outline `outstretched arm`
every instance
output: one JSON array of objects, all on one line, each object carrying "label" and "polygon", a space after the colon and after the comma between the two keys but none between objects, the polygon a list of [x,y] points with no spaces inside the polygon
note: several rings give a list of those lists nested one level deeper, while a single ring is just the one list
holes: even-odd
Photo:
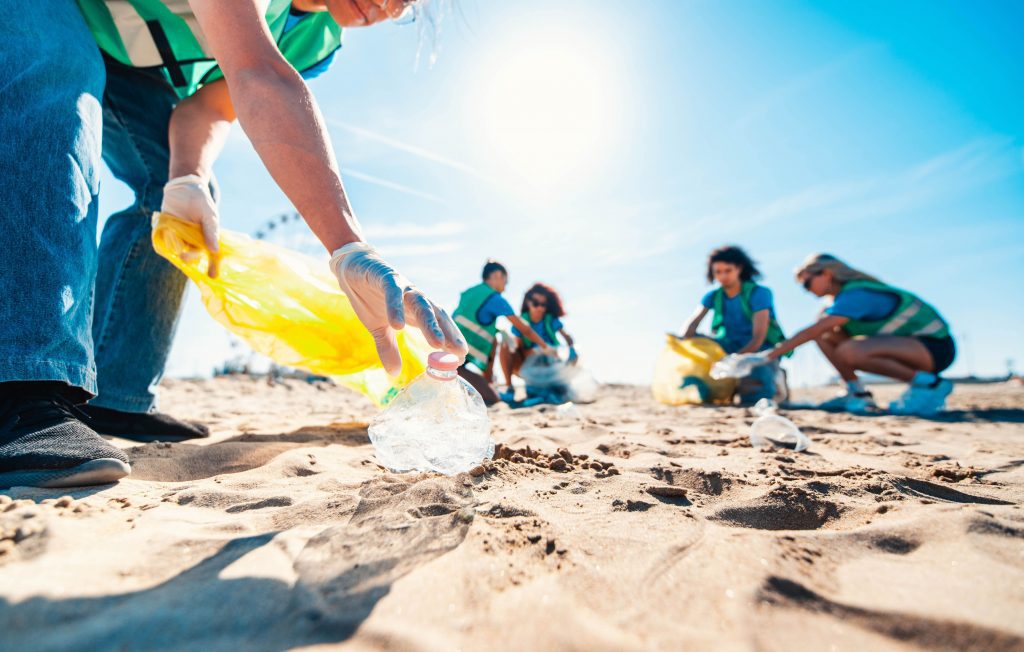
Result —
[{"label": "outstretched arm", "polygon": [[394,333],[409,323],[420,329],[431,346],[464,355],[468,350],[452,320],[365,243],[359,225],[348,202],[324,122],[317,105],[304,81],[278,50],[263,16],[267,0],[189,0],[203,33],[207,35],[211,52],[219,63],[238,119],[268,171],[328,251],[333,252],[331,267],[361,322],[372,335],[385,370],[396,375],[402,366]]},{"label": "outstretched arm", "polygon": [[790,338],[780,343],[767,354],[768,359],[777,359],[805,343],[816,339],[823,334],[843,325],[848,322],[850,318],[834,315],[826,315],[818,321],[797,333]]},{"label": "outstretched arm", "polygon": [[536,332],[527,322],[517,315],[508,315],[507,318],[520,332],[525,337],[545,351],[550,351],[550,347]]},{"label": "outstretched arm", "polygon": [[334,251],[347,244],[363,240],[358,223],[349,204],[324,123],[315,99],[300,76],[278,51],[263,16],[263,3],[258,0],[190,0],[190,4],[209,43],[209,48],[221,67],[238,119],[268,171],[328,250]]}]

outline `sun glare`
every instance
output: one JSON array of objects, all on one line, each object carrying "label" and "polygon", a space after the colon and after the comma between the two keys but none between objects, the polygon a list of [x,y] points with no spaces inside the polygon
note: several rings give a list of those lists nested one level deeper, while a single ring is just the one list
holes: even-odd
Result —
[{"label": "sun glare", "polygon": [[474,83],[467,89],[473,130],[476,136],[476,146],[494,157],[492,164],[515,180],[540,191],[585,186],[588,178],[613,153],[618,107],[614,76],[597,38],[582,33],[551,32],[523,33],[494,45],[492,55],[481,59]]}]

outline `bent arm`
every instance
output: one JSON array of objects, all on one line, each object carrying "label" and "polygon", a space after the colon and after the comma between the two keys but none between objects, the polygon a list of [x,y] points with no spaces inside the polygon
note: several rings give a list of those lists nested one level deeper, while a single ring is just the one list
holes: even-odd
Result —
[{"label": "bent arm", "polygon": [[193,95],[181,101],[172,112],[169,129],[170,162],[169,179],[195,174],[207,181],[211,177],[213,165],[223,149],[233,123],[236,118],[227,85],[222,79],[203,87]]},{"label": "bent arm", "polygon": [[741,354],[757,352],[764,343],[767,333],[770,320],[769,310],[765,309],[754,313],[752,317],[752,335],[750,341],[742,348],[737,352]]},{"label": "bent arm", "polygon": [[348,202],[324,122],[316,102],[303,80],[278,51],[263,17],[265,0],[189,0],[203,33],[208,37],[210,50],[222,68],[227,87],[240,123],[267,169],[328,251],[334,251],[349,243],[363,240],[358,223]]},{"label": "bent arm", "polygon": [[572,337],[568,334],[564,328],[563,328],[558,331],[562,336],[565,340],[566,344],[570,347],[574,346],[574,341]]},{"label": "bent arm", "polygon": [[822,335],[846,324],[850,318],[833,315],[826,315],[818,321],[797,333],[790,338],[780,343],[766,355],[770,359],[776,359],[809,341],[815,340]]},{"label": "bent arm", "polygon": [[535,331],[527,322],[517,315],[510,315],[507,318],[521,333],[525,337],[535,344],[544,349],[550,348],[549,346]]},{"label": "bent arm", "polygon": [[701,305],[693,314],[685,326],[682,337],[686,338],[696,336],[698,327],[710,310],[710,309],[702,305]]}]

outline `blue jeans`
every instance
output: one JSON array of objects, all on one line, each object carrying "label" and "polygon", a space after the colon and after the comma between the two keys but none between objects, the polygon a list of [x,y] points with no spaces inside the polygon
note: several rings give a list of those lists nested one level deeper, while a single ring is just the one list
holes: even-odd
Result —
[{"label": "blue jeans", "polygon": [[[150,241],[150,215],[160,207],[169,164],[168,121],[178,97],[159,76],[104,61],[73,0],[19,4],[18,19],[0,22],[0,93],[5,99],[0,114],[0,229],[7,241],[0,263],[0,381],[62,381],[93,404],[124,411],[143,412],[152,409],[181,308],[186,278],[153,251]],[[97,252],[96,240],[99,163],[101,154],[115,176],[131,187],[137,197],[134,205],[108,218]]]}]

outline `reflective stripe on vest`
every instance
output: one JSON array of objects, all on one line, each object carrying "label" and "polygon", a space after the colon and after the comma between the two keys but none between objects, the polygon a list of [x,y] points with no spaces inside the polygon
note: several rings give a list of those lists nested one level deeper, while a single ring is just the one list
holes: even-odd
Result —
[{"label": "reflective stripe on vest", "polygon": [[496,336],[488,332],[481,326],[467,318],[465,315],[460,314],[455,317],[455,321],[460,327],[468,330],[492,343],[496,340]]},{"label": "reflective stripe on vest", "polygon": [[469,349],[467,360],[477,366],[481,371],[485,370],[495,345],[497,330],[497,323],[485,325],[478,322],[479,312],[490,297],[498,293],[492,288],[482,283],[465,290],[460,296],[459,304],[453,314],[454,320],[462,333]]},{"label": "reflective stripe on vest", "polygon": [[851,319],[842,327],[851,336],[893,335],[900,336],[928,336],[942,338],[949,335],[948,325],[934,308],[912,293],[878,282],[861,280],[847,282],[842,290],[864,289],[896,296],[897,306],[889,316],[876,320],[859,320]]}]

